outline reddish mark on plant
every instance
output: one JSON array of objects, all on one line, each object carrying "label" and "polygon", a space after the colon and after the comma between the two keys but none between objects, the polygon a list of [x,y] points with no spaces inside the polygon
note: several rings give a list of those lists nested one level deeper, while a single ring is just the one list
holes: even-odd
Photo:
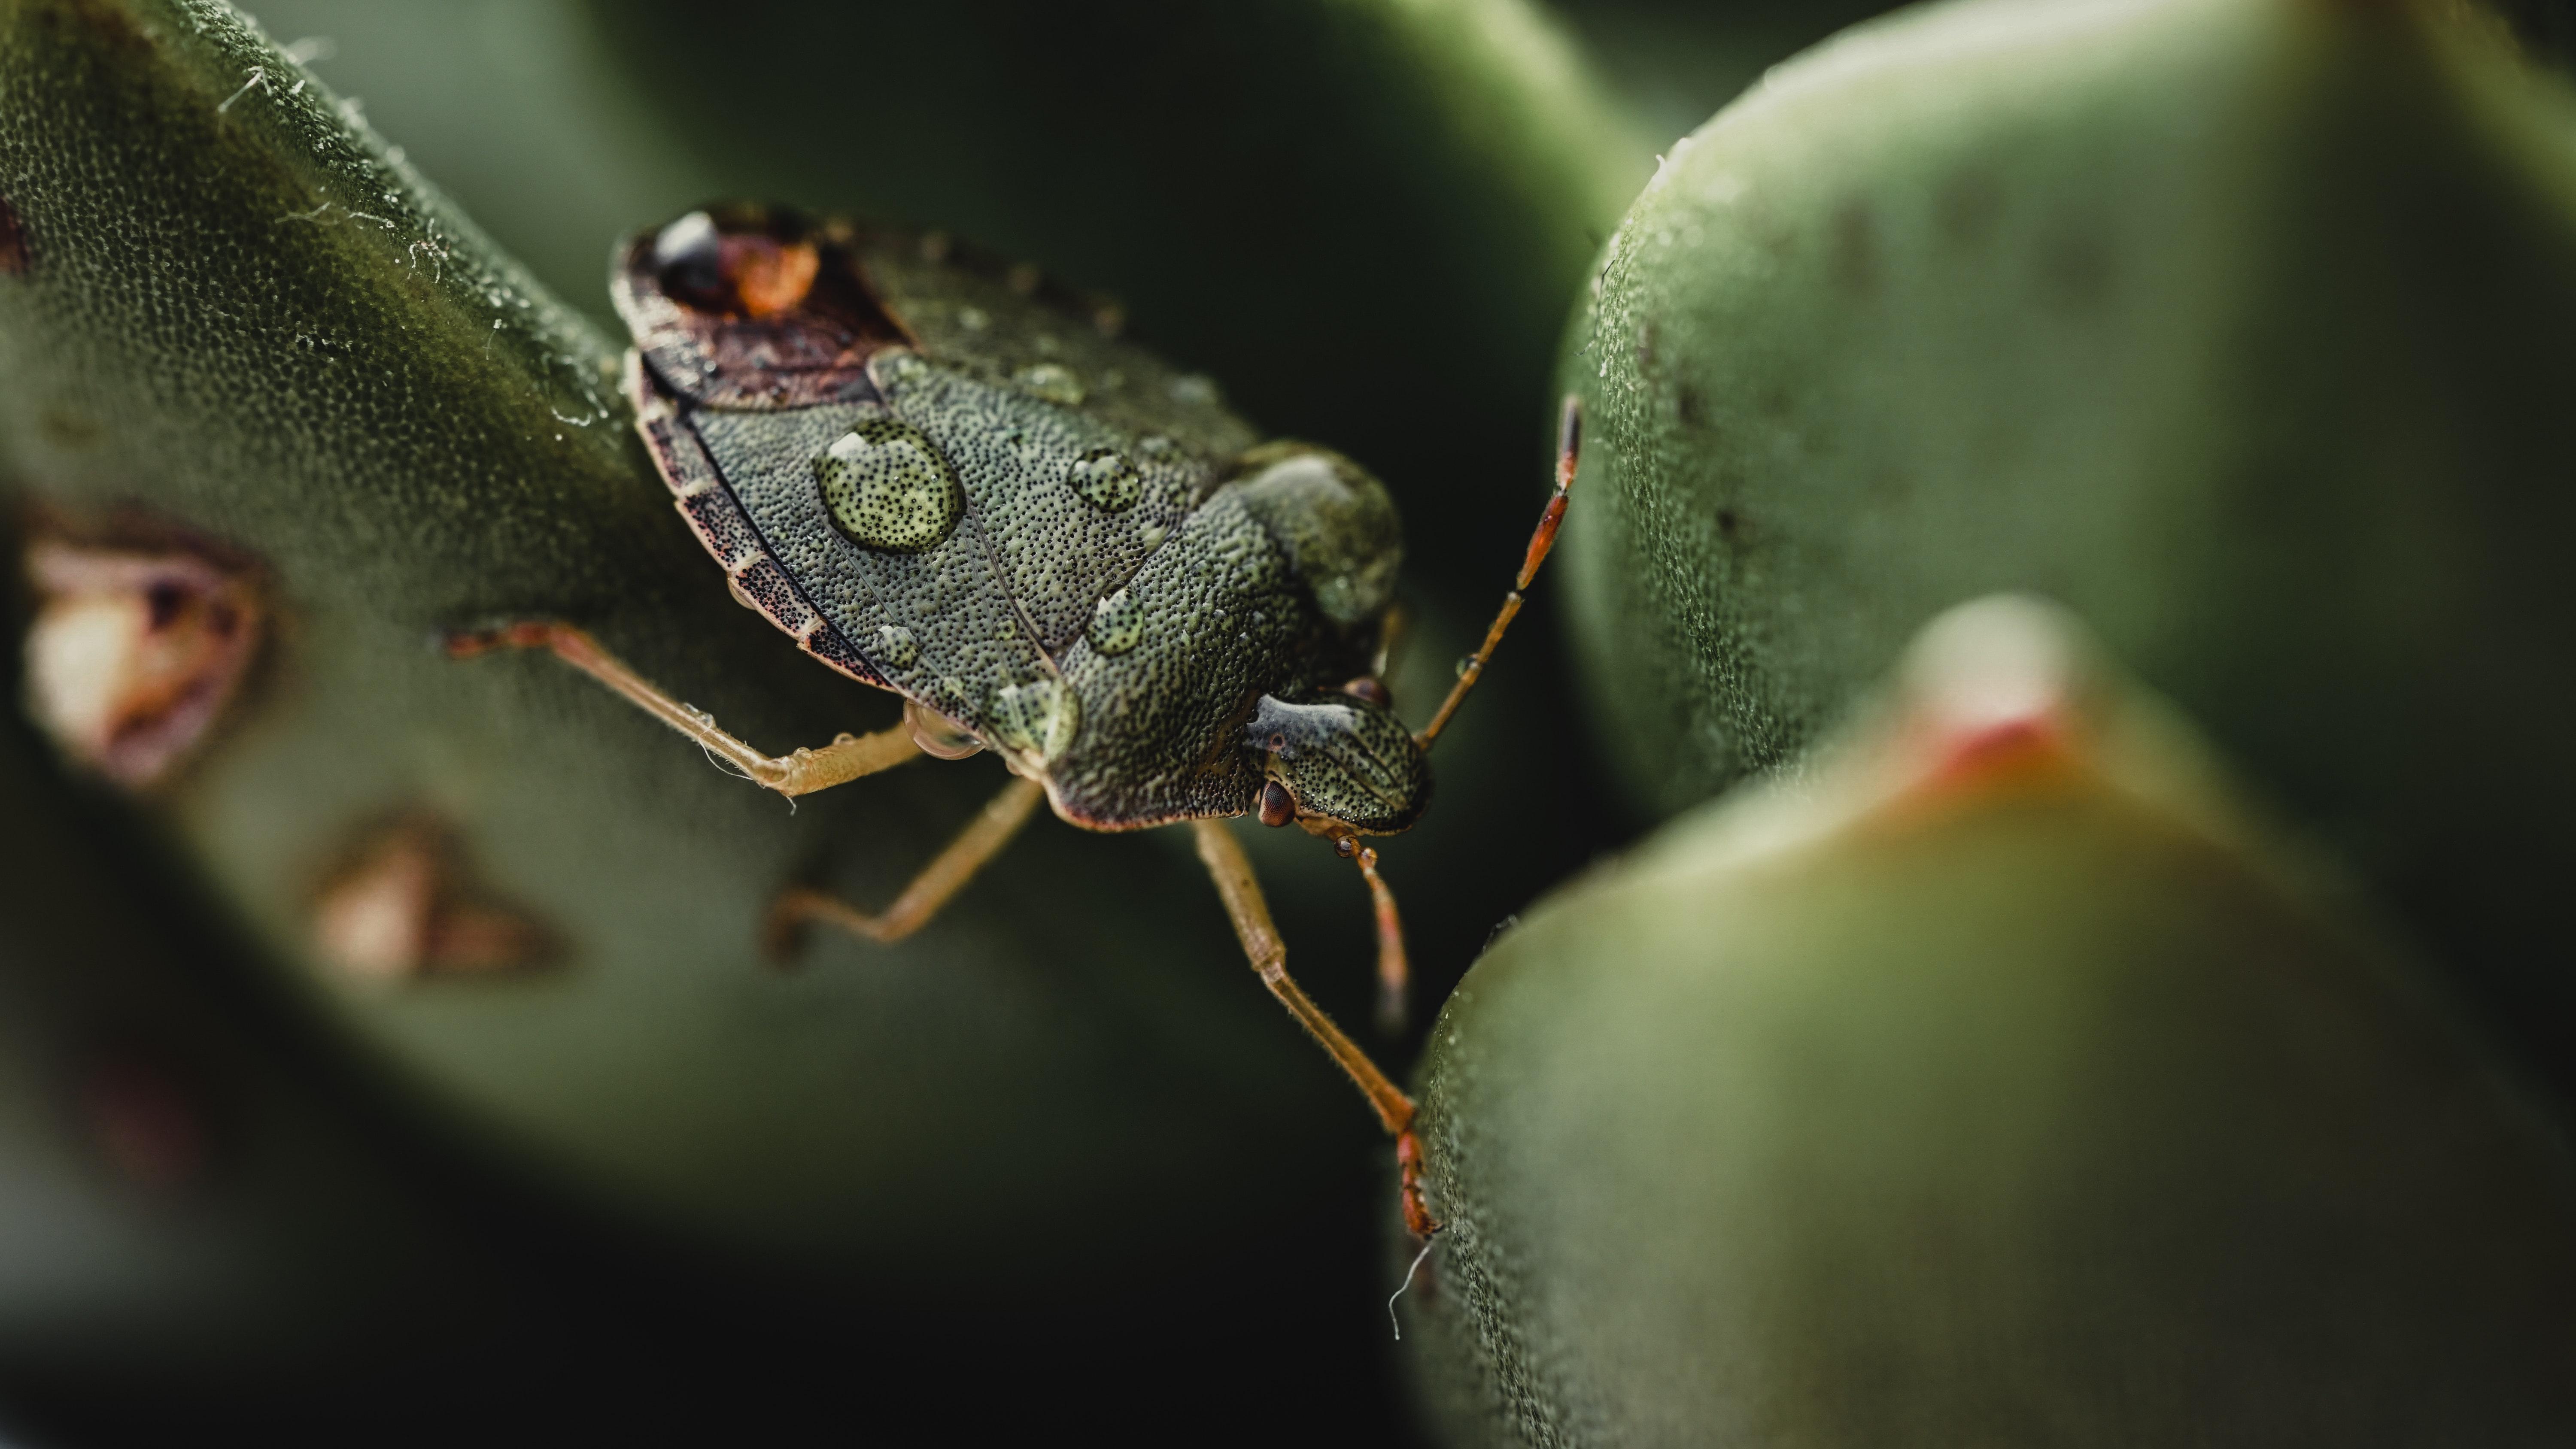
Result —
[{"label": "reddish mark on plant", "polygon": [[324,959],[346,976],[388,983],[428,976],[490,974],[539,967],[558,955],[552,935],[521,913],[495,903],[471,881],[452,833],[427,819],[411,817],[377,830],[320,894],[312,916],[315,944]]},{"label": "reddish mark on plant", "polygon": [[31,261],[23,227],[15,210],[4,198],[0,198],[0,275],[23,276],[29,271]]},{"label": "reddish mark on plant", "polygon": [[80,1077],[76,1108],[88,1137],[100,1157],[126,1181],[156,1195],[177,1192],[203,1179],[214,1162],[214,1136],[198,1092],[178,1072],[154,1055],[127,1048],[100,1054]]},{"label": "reddish mark on plant", "polygon": [[1941,742],[1941,752],[1924,783],[1937,788],[2055,769],[2070,755],[2070,742],[2058,718],[2044,714],[1998,721]]},{"label": "reddish mark on plant", "polygon": [[1396,1152],[1400,1181],[1400,1202],[1407,1228],[1417,1238],[1426,1240],[1441,1230],[1442,1224],[1431,1215],[1422,1192],[1423,1155],[1417,1135],[1408,1127],[1397,1137]]},{"label": "reddish mark on plant", "polygon": [[30,710],[69,756],[132,789],[163,780],[214,724],[234,694],[256,650],[264,625],[264,608],[252,571],[205,550],[93,547],[40,538],[28,548],[27,570],[43,601],[25,641]]}]

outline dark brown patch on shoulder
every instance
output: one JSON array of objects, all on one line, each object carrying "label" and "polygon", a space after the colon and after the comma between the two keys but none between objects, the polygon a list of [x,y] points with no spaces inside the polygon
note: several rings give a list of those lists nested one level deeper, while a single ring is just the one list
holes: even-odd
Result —
[{"label": "dark brown patch on shoulder", "polygon": [[914,345],[910,332],[882,305],[858,263],[854,235],[842,227],[816,227],[792,212],[739,205],[700,212],[628,240],[612,283],[613,301],[654,372],[672,391],[704,406],[765,411],[875,398],[865,371],[866,359],[884,347]]}]

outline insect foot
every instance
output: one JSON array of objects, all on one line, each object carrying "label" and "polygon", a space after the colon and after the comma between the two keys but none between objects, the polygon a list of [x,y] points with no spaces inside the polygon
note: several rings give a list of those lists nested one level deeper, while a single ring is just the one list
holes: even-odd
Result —
[{"label": "insect foot", "polygon": [[29,711],[69,757],[128,788],[145,788],[166,778],[221,719],[258,647],[265,616],[251,570],[199,549],[88,546],[41,537],[27,550],[27,572],[42,601],[25,641]]},{"label": "insect foot", "polygon": [[[1911,1440],[1926,1423],[1972,1423],[2044,1382],[2051,1423],[2158,1443],[2345,1442],[2380,1424],[2476,1424],[2479,1442],[2554,1442],[2576,1421],[2576,1205],[2558,1143],[2475,1042],[2433,1006],[2419,967],[2318,881],[2313,856],[2247,814],[2178,713],[2115,675],[2062,611],[2009,597],[1968,605],[1926,628],[1875,716],[1786,785],[1739,794],[1676,820],[1629,858],[1546,899],[1471,969],[1437,1022],[1420,1072],[1422,1173],[1440,1184],[1442,1295],[1409,1315],[1425,1383],[1487,1385],[1443,1412],[1582,1426],[1601,1442],[1663,1442],[1663,1425],[1761,1422],[1770,1442],[1873,1445]],[[1783,1398],[1782,1382],[1835,1387]]]}]

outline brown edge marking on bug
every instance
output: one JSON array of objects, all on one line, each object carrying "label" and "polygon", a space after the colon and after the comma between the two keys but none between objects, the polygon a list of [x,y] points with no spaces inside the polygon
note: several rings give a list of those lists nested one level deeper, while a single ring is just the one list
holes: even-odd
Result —
[{"label": "brown edge marking on bug", "polygon": [[820,613],[768,551],[741,504],[724,484],[694,433],[679,420],[671,394],[660,385],[639,351],[629,350],[623,384],[636,413],[636,426],[674,497],[674,506],[725,574],[735,597],[796,639],[801,649],[855,681],[883,689],[893,688],[857,648]]},{"label": "brown edge marking on bug", "polygon": [[0,275],[23,276],[30,270],[31,259],[24,228],[15,210],[4,198],[0,198]]}]

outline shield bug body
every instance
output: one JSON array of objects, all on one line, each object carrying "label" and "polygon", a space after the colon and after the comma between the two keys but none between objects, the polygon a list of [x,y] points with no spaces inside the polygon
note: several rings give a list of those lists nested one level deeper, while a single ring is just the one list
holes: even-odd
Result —
[{"label": "shield bug body", "polygon": [[996,752],[1015,780],[885,911],[871,914],[807,889],[785,891],[773,917],[781,942],[812,921],[890,942],[921,926],[1008,840],[1042,797],[1070,824],[1104,832],[1187,822],[1261,979],[1352,1075],[1398,1144],[1409,1224],[1433,1230],[1413,1183],[1412,1103],[1296,985],[1246,857],[1222,821],[1246,813],[1323,837],[1364,872],[1378,908],[1381,982],[1400,1004],[1405,962],[1394,902],[1362,837],[1406,830],[1429,803],[1427,749],[1481,671],[1553,539],[1571,477],[1577,422],[1569,404],[1553,497],[1502,612],[1430,726],[1417,736],[1397,720],[1379,676],[1402,546],[1399,517],[1383,485],[1348,459],[1311,444],[1260,441],[1208,384],[1117,338],[1117,312],[1045,285],[1032,271],[985,264],[952,243],[743,207],[693,213],[620,246],[611,286],[634,340],[625,384],[656,467],[734,591],[830,667],[906,699],[901,726],[773,759],[640,678],[570,624],[533,622],[453,637],[451,648],[547,647],[780,793],[805,794],[914,758]]}]

